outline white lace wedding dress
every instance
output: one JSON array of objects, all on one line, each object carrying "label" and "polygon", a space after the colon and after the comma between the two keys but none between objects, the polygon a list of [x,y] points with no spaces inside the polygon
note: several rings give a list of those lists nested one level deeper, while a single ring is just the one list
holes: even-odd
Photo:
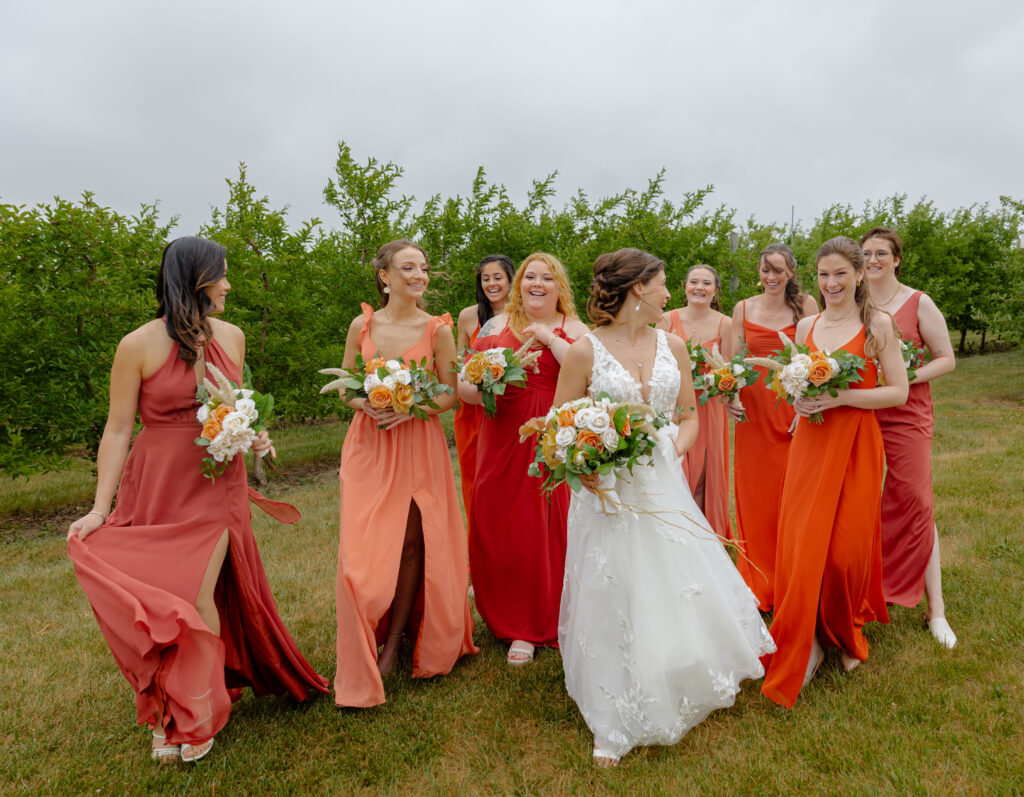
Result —
[{"label": "white lace wedding dress", "polygon": [[[732,705],[742,680],[764,675],[759,656],[774,651],[774,644],[758,613],[757,602],[694,502],[673,449],[676,426],[661,429],[653,463],[618,476],[614,488],[622,503],[656,513],[604,512],[589,492],[573,495],[568,516],[568,546],[559,622],[559,639],[568,693],[576,702],[602,753],[617,758],[639,745],[672,745],[715,709]],[[606,393],[614,401],[644,401],[642,387],[592,334],[587,334],[595,351],[590,396]],[[659,331],[647,403],[656,410],[672,412],[678,395],[681,375],[663,332]]]}]

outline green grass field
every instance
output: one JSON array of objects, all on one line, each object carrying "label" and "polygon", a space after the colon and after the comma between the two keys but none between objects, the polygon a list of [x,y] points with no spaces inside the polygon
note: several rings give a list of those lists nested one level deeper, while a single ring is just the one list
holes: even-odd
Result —
[{"label": "green grass field", "polygon": [[[66,557],[62,527],[91,496],[89,469],[0,484],[0,515],[5,525],[0,546],[0,669],[5,689],[0,704],[0,783],[4,794],[76,793],[473,794],[741,794],[1024,793],[1024,427],[1024,353],[1010,352],[962,360],[955,373],[935,385],[937,413],[934,459],[937,522],[942,540],[947,615],[961,642],[952,652],[939,648],[927,632],[922,609],[893,609],[891,624],[870,626],[871,658],[851,675],[843,672],[834,651],[792,711],[782,710],[759,695],[757,682],[747,682],[734,708],[714,714],[673,747],[634,750],[616,770],[598,770],[590,763],[591,737],[564,688],[558,652],[542,651],[533,665],[515,671],[504,664],[505,650],[478,621],[479,656],[464,659],[449,676],[419,683],[408,678],[410,650],[405,650],[401,670],[387,679],[388,703],[370,710],[338,710],[326,695],[298,706],[288,699],[243,697],[209,757],[197,765],[162,768],[148,759],[148,735],[134,724],[133,694],[114,664]],[[335,459],[344,430],[337,424],[277,431],[283,463],[266,492],[301,508],[305,518],[294,527],[277,526],[256,512],[255,531],[281,613],[309,661],[323,674],[333,676],[338,503]]]}]

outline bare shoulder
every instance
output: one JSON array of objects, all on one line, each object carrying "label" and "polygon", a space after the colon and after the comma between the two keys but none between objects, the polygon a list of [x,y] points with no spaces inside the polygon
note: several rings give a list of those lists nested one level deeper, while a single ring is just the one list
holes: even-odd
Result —
[{"label": "bare shoulder", "polygon": [[457,322],[460,329],[467,328],[474,325],[478,317],[477,314],[478,306],[475,304],[463,308],[458,314]]},{"label": "bare shoulder", "polygon": [[244,333],[239,327],[235,325],[217,318],[209,318],[214,338],[223,343],[228,342],[236,344],[240,342],[244,342]]},{"label": "bare shoulder", "polygon": [[126,334],[118,343],[117,349],[118,355],[133,357],[141,357],[148,351],[156,347],[163,346],[169,350],[172,343],[165,329],[164,322],[160,319],[154,319]]},{"label": "bare shoulder", "polygon": [[566,319],[563,329],[566,335],[575,341],[583,338],[591,330],[580,319],[576,318]]},{"label": "bare shoulder", "polygon": [[350,323],[348,334],[350,335],[357,335],[363,328],[365,324],[365,316],[361,314],[356,315]]},{"label": "bare shoulder", "polygon": [[927,313],[933,313],[941,316],[941,311],[931,297],[926,293],[922,293],[919,301],[918,310],[919,317],[922,312]]},{"label": "bare shoulder", "polygon": [[801,342],[806,339],[810,331],[815,320],[818,316],[817,311],[811,315],[808,315],[799,320],[796,327],[796,338],[797,342]]},{"label": "bare shoulder", "polygon": [[889,313],[879,310],[871,316],[870,323],[870,328],[872,335],[881,339],[895,335],[893,329],[895,323],[893,318]]},{"label": "bare shoulder", "polygon": [[689,357],[685,342],[677,335],[671,332],[665,332],[665,338],[670,350],[674,356],[678,358],[685,357]]},{"label": "bare shoulder", "polygon": [[805,294],[802,303],[802,308],[805,316],[815,315],[820,311],[816,300],[809,294]]},{"label": "bare shoulder", "polygon": [[581,367],[590,368],[593,362],[593,356],[594,352],[591,340],[585,334],[572,343],[562,363],[562,367]]},{"label": "bare shoulder", "polygon": [[503,313],[494,316],[486,322],[480,331],[478,338],[488,337],[500,333],[507,325],[507,315]]}]

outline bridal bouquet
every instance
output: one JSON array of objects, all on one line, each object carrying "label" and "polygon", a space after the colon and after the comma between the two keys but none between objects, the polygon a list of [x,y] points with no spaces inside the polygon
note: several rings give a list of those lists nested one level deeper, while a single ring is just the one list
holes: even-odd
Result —
[{"label": "bridal bouquet", "polygon": [[489,418],[496,414],[496,396],[503,395],[508,384],[524,388],[527,380],[526,369],[534,367],[542,354],[542,350],[528,351],[533,341],[532,336],[519,349],[514,351],[510,348],[491,348],[483,351],[473,352],[458,371],[465,380],[479,388],[485,412]]},{"label": "bridal bouquet", "polygon": [[338,377],[321,388],[321,394],[342,390],[346,401],[362,397],[376,410],[390,409],[399,414],[407,414],[424,421],[428,416],[425,409],[440,409],[434,400],[437,396],[452,392],[452,388],[439,382],[433,371],[427,368],[427,358],[407,363],[402,358],[385,361],[382,357],[376,356],[367,363],[358,352],[353,370],[334,368],[321,369],[319,373]]},{"label": "bridal bouquet", "polygon": [[[717,344],[714,344],[711,352],[702,354],[703,372],[694,378],[694,387],[702,391],[698,399],[702,407],[711,399],[718,396],[725,396],[728,401],[737,400],[741,389],[755,383],[761,374],[748,364],[745,349],[727,361],[721,354]],[[743,422],[746,418],[744,413],[739,420]]]},{"label": "bridal bouquet", "polygon": [[[841,349],[831,352],[826,350],[810,352],[809,347],[791,341],[782,331],[779,336],[784,348],[770,357],[748,357],[744,359],[745,364],[765,366],[774,372],[770,388],[775,391],[778,401],[785,400],[792,405],[800,397],[814,397],[827,393],[835,398],[839,389],[846,389],[863,378],[860,371],[865,365],[865,359]],[[822,413],[816,411],[809,418],[812,423],[823,423]]]},{"label": "bridal bouquet", "polygon": [[584,397],[553,408],[544,416],[533,418],[520,428],[520,443],[537,437],[535,460],[529,467],[529,475],[543,479],[542,488],[548,494],[565,481],[575,493],[581,490],[580,476],[592,474],[611,475],[617,468],[631,471],[636,464],[647,464],[656,445],[655,432],[671,422],[666,416],[643,404],[612,403],[603,392],[596,399]]},{"label": "bridal bouquet", "polygon": [[[212,378],[204,377],[203,384],[197,390],[197,399],[201,405],[195,417],[202,427],[201,436],[196,438],[194,443],[206,449],[207,455],[202,459],[200,468],[202,475],[214,482],[217,476],[222,475],[235,455],[249,451],[259,432],[264,431],[273,411],[274,400],[272,395],[259,393],[249,388],[240,388],[228,379],[215,365],[207,363],[207,369]],[[243,384],[251,384],[247,365]],[[258,455],[265,456],[265,450]]]}]

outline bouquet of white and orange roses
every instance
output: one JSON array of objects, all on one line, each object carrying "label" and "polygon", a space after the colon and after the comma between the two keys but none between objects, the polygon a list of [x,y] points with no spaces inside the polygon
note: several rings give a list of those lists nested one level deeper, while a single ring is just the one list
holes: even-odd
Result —
[{"label": "bouquet of white and orange roses", "polygon": [[[699,347],[702,368],[694,377],[694,389],[700,391],[698,400],[702,407],[712,398],[723,395],[729,401],[737,400],[742,389],[755,383],[761,375],[747,363],[745,348],[728,360],[721,355],[718,345],[714,344],[710,352],[706,352],[703,348]],[[740,421],[745,421],[745,414],[741,414]]]},{"label": "bouquet of white and orange roses", "polygon": [[[777,402],[785,400],[791,405],[800,397],[814,397],[827,393],[835,398],[839,389],[846,389],[852,384],[862,380],[861,370],[865,364],[865,359],[841,349],[830,352],[826,350],[810,352],[809,346],[794,343],[782,332],[778,333],[784,348],[769,357],[746,357],[745,364],[766,366],[773,371],[773,377],[769,387],[776,392]],[[819,424],[824,421],[820,411],[809,415],[810,422]]]},{"label": "bouquet of white and orange roses", "polygon": [[507,386],[525,387],[527,379],[527,369],[535,366],[543,350],[529,350],[534,338],[530,337],[519,349],[514,351],[510,348],[491,348],[483,351],[466,352],[465,364],[458,371],[466,381],[478,387],[485,412],[489,418],[496,414],[496,396],[503,395]]},{"label": "bouquet of white and orange roses", "polygon": [[[204,377],[203,384],[197,390],[197,399],[201,404],[195,418],[202,426],[201,435],[194,440],[196,444],[205,448],[207,453],[201,462],[201,474],[212,481],[224,472],[234,456],[249,451],[260,432],[265,430],[273,411],[274,399],[272,395],[259,393],[249,388],[240,388],[228,379],[215,365],[207,363],[207,369],[212,378]],[[246,365],[242,384],[251,385],[251,377]]]},{"label": "bouquet of white and orange roses", "polygon": [[[599,474],[604,477],[612,476],[615,470],[628,470],[631,474],[635,464],[647,465],[656,445],[656,431],[671,423],[667,417],[644,404],[612,403],[606,394],[602,393],[596,398],[584,397],[553,408],[544,416],[533,418],[520,428],[520,441],[525,442],[533,437],[537,438],[535,457],[529,468],[529,475],[543,479],[542,488],[547,494],[564,482],[575,492],[581,491],[581,475]],[[614,506],[619,502],[613,492],[598,489],[598,496],[607,512],[606,499]]]},{"label": "bouquet of white and orange roses", "polygon": [[321,394],[342,390],[346,401],[358,398],[366,399],[370,406],[377,410],[390,409],[399,414],[407,414],[422,420],[428,417],[426,409],[440,409],[434,400],[437,396],[452,392],[452,388],[440,382],[434,372],[427,367],[427,358],[407,363],[402,359],[385,360],[379,355],[366,362],[361,354],[357,353],[354,369],[322,368],[319,373],[338,377],[321,388]]}]

